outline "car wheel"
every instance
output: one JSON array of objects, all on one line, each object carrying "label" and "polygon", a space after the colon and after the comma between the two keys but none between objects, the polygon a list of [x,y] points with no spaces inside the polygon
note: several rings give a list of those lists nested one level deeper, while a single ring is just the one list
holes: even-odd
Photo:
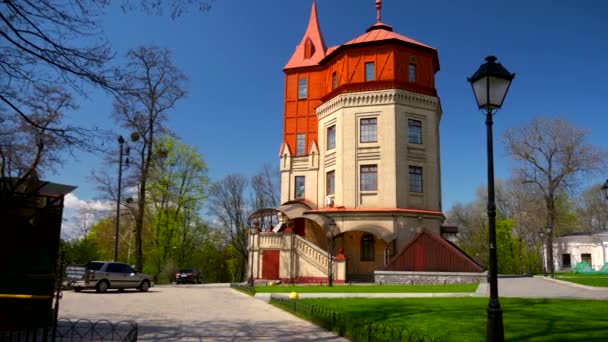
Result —
[{"label": "car wheel", "polygon": [[75,287],[73,288],[74,292],[81,292],[82,290],[82,288],[80,287]]},{"label": "car wheel", "polygon": [[150,286],[149,282],[146,280],[144,280],[141,284],[139,288],[140,291],[143,292],[147,292]]},{"label": "car wheel", "polygon": [[97,292],[102,293],[106,292],[109,287],[109,286],[108,282],[104,280],[105,281],[101,281],[97,284],[96,289]]}]

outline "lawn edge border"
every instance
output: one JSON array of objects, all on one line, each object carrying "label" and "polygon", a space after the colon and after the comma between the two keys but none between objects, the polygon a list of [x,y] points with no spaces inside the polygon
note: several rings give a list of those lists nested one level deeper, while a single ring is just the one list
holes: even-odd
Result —
[{"label": "lawn edge border", "polygon": [[584,289],[596,291],[600,291],[605,290],[603,291],[608,291],[608,287],[597,287],[585,285],[567,281],[557,279],[549,277],[538,277],[540,278],[551,281],[567,285]]}]

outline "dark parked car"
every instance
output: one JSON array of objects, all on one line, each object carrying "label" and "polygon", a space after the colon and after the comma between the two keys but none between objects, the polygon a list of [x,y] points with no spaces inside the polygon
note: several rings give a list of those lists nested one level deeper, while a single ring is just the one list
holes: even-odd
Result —
[{"label": "dark parked car", "polygon": [[201,277],[200,272],[196,269],[182,269],[182,270],[175,274],[176,283],[178,284],[185,283],[189,283],[196,284],[201,283]]}]

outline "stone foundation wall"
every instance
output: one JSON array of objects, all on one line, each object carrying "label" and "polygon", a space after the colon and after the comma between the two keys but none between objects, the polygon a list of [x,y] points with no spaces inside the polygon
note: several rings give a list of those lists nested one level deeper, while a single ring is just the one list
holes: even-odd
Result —
[{"label": "stone foundation wall", "polygon": [[441,284],[439,285],[450,284],[487,283],[487,272],[479,273],[440,272],[424,272],[402,271],[375,271],[374,274],[375,283],[380,284],[401,284],[422,285]]}]

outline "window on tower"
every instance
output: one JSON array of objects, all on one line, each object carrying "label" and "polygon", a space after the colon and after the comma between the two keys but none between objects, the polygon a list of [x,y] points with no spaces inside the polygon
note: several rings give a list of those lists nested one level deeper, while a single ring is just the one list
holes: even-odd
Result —
[{"label": "window on tower", "polygon": [[335,148],[336,142],[336,127],[337,126],[333,125],[327,128],[327,150],[330,150]]},{"label": "window on tower", "polygon": [[337,74],[338,73],[334,72],[332,74],[332,90],[336,89],[337,87]]},{"label": "window on tower", "polygon": [[326,175],[326,196],[333,195],[335,194],[335,171],[328,171]]},{"label": "window on tower", "polygon": [[306,139],[306,135],[304,134],[297,134],[296,137],[296,155],[304,155],[305,153]]},{"label": "window on tower", "polygon": [[360,120],[360,142],[362,143],[377,142],[377,118],[364,118]]},{"label": "window on tower", "polygon": [[365,81],[371,81],[375,80],[375,66],[374,62],[366,62],[365,65]]},{"label": "window on tower", "polygon": [[409,143],[418,144],[422,144],[422,125],[421,121],[418,120],[408,119],[408,141]]},{"label": "window on tower", "polygon": [[408,78],[409,82],[415,83],[416,81],[416,64],[409,64],[408,73]]},{"label": "window on tower", "polygon": [[303,176],[295,176],[295,187],[294,198],[297,199],[303,199],[305,195],[305,177]]},{"label": "window on tower", "polygon": [[362,165],[360,168],[360,191],[377,191],[377,165]]},{"label": "window on tower", "polygon": [[307,97],[307,79],[305,78],[299,78],[298,81],[298,99],[306,99]]},{"label": "window on tower", "polygon": [[418,193],[422,193],[423,191],[423,171],[422,167],[413,166],[409,166],[409,188],[410,192]]}]

